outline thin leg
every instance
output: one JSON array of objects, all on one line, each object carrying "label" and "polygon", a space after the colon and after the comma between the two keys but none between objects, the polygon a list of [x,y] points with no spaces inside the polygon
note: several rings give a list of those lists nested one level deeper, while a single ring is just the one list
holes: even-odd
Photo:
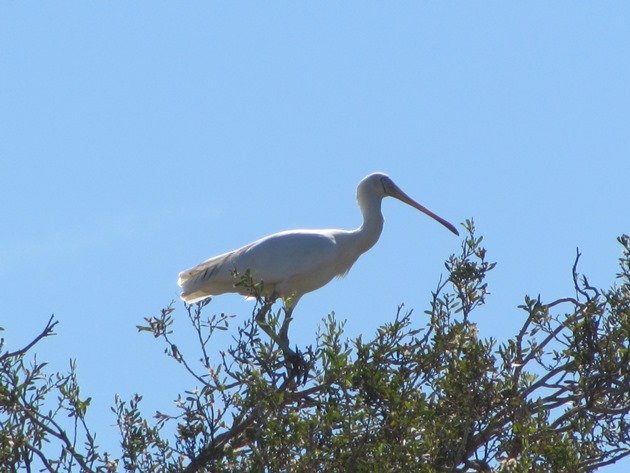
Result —
[{"label": "thin leg", "polygon": [[285,304],[285,316],[278,335],[275,333],[267,322],[266,317],[275,301],[273,297],[263,304],[263,305],[256,315],[255,319],[260,327],[281,349],[285,358],[291,365],[288,371],[289,376],[300,375],[303,371],[305,379],[307,374],[308,369],[302,356],[297,352],[291,349],[288,334],[289,325],[292,319],[292,313],[295,306],[296,300],[291,305]]},{"label": "thin leg", "polygon": [[292,310],[286,315],[279,335],[274,332],[269,324],[266,320],[266,317],[276,299],[272,297],[266,301],[256,315],[255,320],[260,327],[282,350],[285,355],[289,354],[295,356],[295,352],[289,348],[288,331],[288,326],[291,319],[290,314]]},{"label": "thin leg", "polygon": [[290,322],[293,320],[292,317],[293,307],[285,308],[285,316],[282,325],[280,329],[279,336],[282,343],[281,347],[286,347],[286,349],[289,349],[288,330]]},{"label": "thin leg", "polygon": [[289,304],[285,304],[285,316],[279,333],[279,337],[282,343],[281,346],[286,360],[288,360],[291,364],[291,368],[288,372],[289,377],[297,376],[299,378],[303,376],[303,383],[305,383],[308,375],[308,365],[300,352],[297,352],[291,349],[289,345],[288,330],[290,322],[293,321],[292,314],[296,304],[299,299],[295,299]]},{"label": "thin leg", "polygon": [[276,299],[272,297],[265,302],[260,309],[256,315],[255,320],[261,329],[275,342],[282,347],[282,346],[278,337],[267,322],[266,317]]}]

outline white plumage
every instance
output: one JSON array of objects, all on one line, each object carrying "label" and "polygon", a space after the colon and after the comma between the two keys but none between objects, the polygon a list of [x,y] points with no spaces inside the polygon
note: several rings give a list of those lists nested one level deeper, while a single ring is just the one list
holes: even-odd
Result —
[{"label": "white plumage", "polygon": [[363,224],[356,230],[325,229],[319,230],[290,230],[270,235],[233,251],[214,257],[192,268],[180,273],[178,283],[182,288],[181,298],[190,304],[209,297],[229,292],[250,295],[245,288],[235,286],[234,270],[241,275],[249,270],[254,282],[263,282],[265,295],[282,298],[291,311],[302,295],[324,286],[335,277],[345,275],[359,257],[376,243],[382,231],[384,221],[381,211],[381,202],[384,197],[391,196],[416,208],[440,222],[454,233],[459,234],[454,226],[431,212],[413,200],[398,188],[389,177],[381,173],[374,173],[363,179],[357,189],[357,200],[363,215]]}]

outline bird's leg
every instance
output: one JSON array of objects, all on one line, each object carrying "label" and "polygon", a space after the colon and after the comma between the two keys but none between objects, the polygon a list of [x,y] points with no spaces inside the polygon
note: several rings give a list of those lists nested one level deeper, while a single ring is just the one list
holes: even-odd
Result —
[{"label": "bird's leg", "polygon": [[282,346],[280,341],[278,337],[272,329],[268,322],[266,321],[266,317],[275,301],[275,297],[270,297],[265,301],[256,315],[255,320],[261,329],[275,342],[280,346]]},{"label": "bird's leg", "polygon": [[302,355],[299,351],[295,351],[290,348],[290,343],[288,337],[288,330],[292,317],[293,310],[297,301],[297,300],[290,304],[285,304],[285,316],[279,332],[279,337],[280,341],[279,345],[283,351],[286,360],[291,363],[291,368],[288,372],[289,377],[296,376],[300,377],[302,375],[304,379],[303,382],[306,382],[306,378],[308,373],[308,367]]},{"label": "bird's leg", "polygon": [[276,334],[272,329],[270,325],[266,320],[266,317],[276,299],[275,295],[274,295],[265,301],[255,317],[256,322],[259,326],[281,349],[286,358],[293,360],[299,356],[289,347],[288,332],[288,326],[291,319],[292,308],[290,309],[285,309],[285,317],[279,334]]},{"label": "bird's leg", "polygon": [[256,322],[260,325],[268,325],[265,319],[267,314],[275,301],[273,298],[268,298],[262,305],[255,318]]},{"label": "bird's leg", "polygon": [[285,308],[285,316],[281,327],[279,333],[279,337],[282,343],[280,346],[285,350],[291,351],[289,346],[288,331],[289,325],[292,319],[293,306],[289,308]]},{"label": "bird's leg", "polygon": [[308,368],[301,354],[290,348],[290,343],[288,337],[288,331],[289,325],[292,319],[292,314],[295,304],[290,305],[286,303],[284,308],[285,316],[283,322],[278,334],[274,332],[269,324],[265,319],[276,299],[275,297],[271,297],[265,301],[256,315],[255,320],[258,325],[281,349],[285,359],[290,365],[287,369],[289,377],[304,375],[304,379],[306,379]]}]

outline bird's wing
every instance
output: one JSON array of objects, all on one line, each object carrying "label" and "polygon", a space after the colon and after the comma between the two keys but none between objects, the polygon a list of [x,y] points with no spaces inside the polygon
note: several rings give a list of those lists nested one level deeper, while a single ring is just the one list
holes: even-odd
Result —
[{"label": "bird's wing", "polygon": [[214,257],[192,268],[180,273],[178,282],[182,289],[182,298],[188,302],[227,292],[247,293],[235,289],[233,271],[243,274],[249,269],[255,282],[262,281],[269,290],[278,289],[279,293],[290,292],[304,293],[320,287],[335,276],[346,271],[346,267],[338,269],[337,246],[333,231],[296,230],[274,234],[256,241],[237,250]]},{"label": "bird's wing", "polygon": [[209,280],[214,275],[218,273],[224,267],[226,263],[232,260],[249,247],[250,245],[248,246],[213,257],[192,268],[186,270],[179,273],[178,284],[181,287],[193,281],[204,280]]},{"label": "bird's wing", "polygon": [[335,247],[335,238],[321,231],[295,230],[275,234],[251,244],[236,261],[240,270],[251,269],[254,274],[267,283],[274,284],[288,279],[300,273],[309,273],[315,271],[323,266],[330,266]]}]

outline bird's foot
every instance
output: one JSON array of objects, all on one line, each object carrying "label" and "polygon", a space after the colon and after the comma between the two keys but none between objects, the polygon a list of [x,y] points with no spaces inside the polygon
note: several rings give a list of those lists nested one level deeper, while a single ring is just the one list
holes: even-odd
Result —
[{"label": "bird's foot", "polygon": [[299,351],[295,351],[289,348],[287,348],[284,352],[285,359],[287,363],[287,376],[290,378],[296,378],[300,384],[305,384],[308,376],[309,366],[304,357]]}]

